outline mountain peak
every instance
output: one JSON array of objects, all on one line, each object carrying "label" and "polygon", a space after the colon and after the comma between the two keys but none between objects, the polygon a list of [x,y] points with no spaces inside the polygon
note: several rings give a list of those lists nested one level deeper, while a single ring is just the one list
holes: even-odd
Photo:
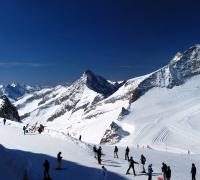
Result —
[{"label": "mountain peak", "polygon": [[200,48],[200,44],[196,44],[192,46],[188,49],[199,49]]},{"label": "mountain peak", "polygon": [[88,68],[83,74],[80,79],[82,83],[83,83],[90,89],[96,92],[101,94],[105,97],[106,97],[110,95],[116,91],[124,83],[117,84],[119,83],[112,83],[104,78],[104,77],[97,75],[90,70]]},{"label": "mountain peak", "polygon": [[170,64],[172,64],[178,62],[182,57],[183,55],[181,54],[183,53],[177,52],[170,62]]}]

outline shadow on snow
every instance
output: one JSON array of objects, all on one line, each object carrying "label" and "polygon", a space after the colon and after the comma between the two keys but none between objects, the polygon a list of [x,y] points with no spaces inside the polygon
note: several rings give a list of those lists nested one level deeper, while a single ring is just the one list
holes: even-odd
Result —
[{"label": "shadow on snow", "polygon": [[[103,180],[103,177],[100,169],[89,167],[66,160],[62,160],[62,164],[63,170],[55,170],[56,166],[57,159],[54,157],[47,155],[43,154],[39,154],[31,152],[24,151],[13,149],[5,149],[1,144],[0,149],[0,156],[1,160],[3,158],[0,163],[4,163],[5,167],[7,167],[8,171],[7,172],[3,172],[4,174],[0,176],[1,177],[9,177],[11,173],[15,179],[16,180],[20,180],[24,177],[24,172],[27,171],[28,176],[30,180],[42,180],[43,178],[43,164],[45,159],[47,159],[50,163],[50,169],[49,173],[52,179],[55,180],[77,179],[82,180]],[[110,180],[114,179],[116,180],[120,180],[127,179],[115,173],[108,171],[108,174],[107,179]]]}]

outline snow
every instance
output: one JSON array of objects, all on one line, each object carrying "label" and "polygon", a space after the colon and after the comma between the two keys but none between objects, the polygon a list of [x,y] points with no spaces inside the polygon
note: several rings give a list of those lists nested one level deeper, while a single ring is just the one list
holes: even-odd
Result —
[{"label": "snow", "polygon": [[181,59],[183,55],[179,52],[176,53],[176,54],[170,62],[171,63],[176,63]]},{"label": "snow", "polygon": [[[71,137],[59,132],[51,131],[47,132],[48,130],[43,134],[31,134],[23,135],[22,129],[22,125],[15,122],[8,121],[5,126],[0,122],[0,143],[4,146],[0,146],[0,169],[1,179],[10,179],[21,180],[24,175],[25,170],[26,171],[30,180],[40,180],[43,176],[43,169],[42,164],[45,158],[50,161],[50,174],[53,179],[59,180],[72,179],[103,180],[101,170],[101,166],[97,164],[96,160],[91,149],[93,145],[88,144],[79,141]],[[152,180],[156,180],[161,173],[161,163],[164,162],[171,166],[172,172],[172,179],[178,180],[189,179],[190,177],[190,173],[191,163],[195,163],[197,167],[197,179],[200,178],[198,168],[200,165],[200,155],[188,155],[183,152],[178,154],[175,153],[161,152],[151,149],[130,147],[130,155],[133,156],[134,160],[139,162],[141,153],[147,158],[146,169],[148,164],[152,163],[155,175]],[[104,165],[108,171],[108,175],[107,180],[114,180],[133,179],[133,175],[125,175],[128,166],[128,162],[124,160],[125,147],[119,147],[119,159],[114,159],[113,154],[114,146],[102,146],[103,152],[105,154],[102,158],[102,165]],[[62,171],[58,171],[54,170],[56,163],[56,156],[59,151],[62,151],[63,161],[62,165],[65,169]],[[140,174],[141,167],[136,164],[135,168],[138,175],[134,178],[137,180],[146,180],[147,176]],[[14,137],[15,141],[11,137]]]},{"label": "snow", "polygon": [[[31,179],[41,179],[43,176],[43,170],[42,164],[44,159],[48,159],[51,165],[51,169],[50,173],[53,179],[59,180],[70,179],[80,179],[80,177],[84,179],[98,179],[100,175],[99,165],[97,165],[91,153],[91,149],[89,145],[82,143],[78,143],[78,141],[62,135],[61,133],[55,134],[53,136],[45,135],[31,134],[23,135],[22,126],[12,122],[8,121],[8,125],[4,126],[0,123],[0,135],[1,137],[0,142],[5,148],[9,148],[11,150],[7,150],[2,147],[0,150],[0,155],[2,158],[0,163],[0,167],[4,166],[4,163],[9,166],[7,170],[1,173],[1,177],[15,177],[16,180],[21,179],[23,174],[26,169]],[[59,151],[61,151],[64,158],[63,165],[66,170],[61,171],[63,172],[53,170],[56,166],[56,156]],[[110,176],[116,179],[121,179],[120,176],[115,173],[110,173]],[[15,142],[11,137],[15,137]],[[5,149],[5,153],[3,152]]]},{"label": "snow", "polygon": [[[80,179],[79,173],[81,173],[81,179],[100,179],[100,166],[97,165],[95,160],[91,151],[91,145],[100,143],[111,123],[115,122],[120,128],[122,132],[127,131],[129,135],[124,137],[117,144],[120,150],[120,159],[113,159],[113,147],[104,145],[103,149],[106,155],[103,158],[103,163],[109,171],[108,179],[130,179],[133,177],[124,175],[127,168],[127,162],[123,160],[123,155],[124,149],[127,145],[131,147],[131,151],[134,159],[138,161],[142,152],[148,159],[148,164],[153,163],[154,172],[159,173],[161,164],[164,161],[172,167],[172,179],[179,180],[190,179],[190,166],[193,161],[199,166],[200,134],[200,44],[190,48],[185,52],[176,54],[169,64],[150,74],[128,80],[124,83],[118,86],[113,82],[107,80],[88,71],[69,87],[57,86],[54,88],[46,88],[39,91],[26,94],[15,102],[21,116],[24,117],[23,124],[27,124],[32,125],[36,123],[41,123],[46,126],[44,135],[33,134],[24,136],[22,132],[22,125],[8,121],[9,126],[4,126],[0,124],[0,143],[5,147],[0,147],[0,155],[4,159],[3,163],[11,161],[6,157],[11,157],[14,163],[2,168],[4,169],[10,167],[14,173],[7,176],[17,176],[20,180],[24,170],[27,170],[32,179],[39,179],[42,175],[42,167],[38,166],[46,158],[50,159],[51,163],[55,165],[55,159],[57,152],[62,151],[64,156],[64,165],[69,167],[70,172],[52,172],[53,179],[63,179],[67,177],[71,179]],[[17,164],[18,158],[23,160],[19,168],[14,168]],[[147,178],[141,175],[134,179],[143,180]],[[75,140],[82,134],[82,143]],[[125,115],[121,115],[123,110],[129,112]],[[16,143],[9,137],[15,137]],[[21,174],[17,174],[15,169],[19,170]],[[0,107],[3,102],[0,99]],[[145,149],[148,145],[151,149]],[[0,161],[0,167],[4,165]],[[28,169],[24,168],[27,164]],[[141,148],[133,148],[138,146]],[[189,151],[191,155],[187,155]]]},{"label": "snow", "polygon": [[0,85],[0,94],[2,95],[6,95],[10,100],[10,101],[14,102],[20,98],[28,93],[35,92],[41,89],[42,88],[37,85],[33,86],[23,84],[15,83],[14,82],[5,86],[4,85]]},{"label": "snow", "polygon": [[4,104],[4,100],[2,99],[0,99],[0,109]]},{"label": "snow", "polygon": [[160,149],[165,149],[167,145],[169,149],[170,148],[174,148],[181,149],[186,151],[190,150],[193,154],[199,152],[200,148],[200,137],[199,131],[200,129],[200,124],[199,120],[200,116],[200,76],[195,76],[187,81],[184,85],[174,87],[173,89],[159,88],[153,88],[132,104],[130,108],[132,113],[124,119],[122,123],[128,124],[134,126],[133,130],[129,131],[132,135],[122,140],[120,144],[124,144],[130,143],[134,145],[145,145],[156,146],[160,145]]}]

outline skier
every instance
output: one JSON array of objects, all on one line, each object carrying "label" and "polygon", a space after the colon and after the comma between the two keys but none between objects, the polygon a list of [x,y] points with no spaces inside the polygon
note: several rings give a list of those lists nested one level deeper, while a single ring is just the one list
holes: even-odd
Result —
[{"label": "skier", "polygon": [[24,136],[26,133],[26,126],[23,126]]},{"label": "skier", "polygon": [[80,134],[79,138],[79,141],[81,141],[82,136]]},{"label": "skier", "polygon": [[192,180],[196,180],[196,167],[194,163],[192,163],[191,173],[192,175]]},{"label": "skier", "polygon": [[49,174],[50,164],[49,166],[49,161],[47,160],[45,160],[44,164],[43,162],[44,170],[44,179],[49,179],[50,178]]},{"label": "skier", "polygon": [[161,168],[163,175],[163,179],[166,180],[166,176],[167,166],[165,163],[162,163],[162,167]]},{"label": "skier", "polygon": [[152,165],[151,163],[148,167],[148,180],[152,180],[152,174],[153,172]]},{"label": "skier", "polygon": [[128,145],[125,151],[125,160],[128,160],[129,162],[129,148]]},{"label": "skier", "polygon": [[3,122],[5,126],[6,123],[6,119],[4,117]]},{"label": "skier", "polygon": [[97,149],[95,144],[93,147],[93,151],[95,155],[95,158],[97,158]]},{"label": "skier", "polygon": [[61,162],[62,160],[61,153],[60,151],[57,155],[57,169],[60,170],[61,168]]},{"label": "skier", "polygon": [[101,175],[103,180],[107,180],[107,170],[103,165],[102,168]]},{"label": "skier", "polygon": [[44,127],[41,123],[38,129],[39,134],[40,134],[44,131]]},{"label": "skier", "polygon": [[97,151],[97,159],[99,164],[101,164],[101,162],[102,150],[100,146]]},{"label": "skier", "polygon": [[118,148],[119,147],[115,146],[114,151],[114,158],[118,158]]},{"label": "skier", "polygon": [[126,173],[126,174],[130,174],[129,171],[132,167],[134,175],[135,177],[136,175],[134,165],[135,164],[140,164],[132,159],[134,158],[132,156],[129,161],[129,167]]},{"label": "skier", "polygon": [[141,163],[143,168],[142,173],[143,173],[147,172],[145,170],[144,164],[145,166],[146,159],[144,155],[142,153],[141,157],[140,161],[141,159]]},{"label": "skier", "polygon": [[166,176],[166,180],[170,180],[171,178],[171,171],[170,166],[167,167]]}]

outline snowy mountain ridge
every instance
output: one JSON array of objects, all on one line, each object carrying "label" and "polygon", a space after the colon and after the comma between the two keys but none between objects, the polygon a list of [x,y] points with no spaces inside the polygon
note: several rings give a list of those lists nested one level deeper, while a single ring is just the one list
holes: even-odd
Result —
[{"label": "snowy mountain ridge", "polygon": [[[118,83],[112,82],[100,76],[94,74],[92,71],[88,70],[76,81],[68,87],[62,86],[57,86],[54,88],[48,88],[38,91],[29,93],[18,100],[15,104],[19,111],[19,113],[25,123],[44,123],[49,129],[53,129],[61,132],[68,133],[74,137],[78,137],[81,133],[84,141],[95,143],[105,142],[110,144],[119,143],[126,145],[124,142],[133,144],[137,143],[142,144],[155,144],[154,138],[159,134],[158,129],[162,128],[167,130],[163,132],[169,132],[168,121],[164,116],[162,119],[158,113],[157,117],[150,115],[156,119],[161,118],[162,125],[157,126],[160,128],[153,130],[154,135],[150,136],[146,133],[153,119],[144,116],[144,110],[153,108],[156,103],[160,104],[160,111],[164,114],[165,111],[163,103],[167,104],[168,99],[158,97],[162,100],[160,103],[155,94],[150,94],[153,92],[164,94],[169,98],[173,95],[164,92],[166,91],[170,93],[178,95],[177,89],[184,88],[182,92],[187,97],[193,97],[191,93],[196,93],[200,85],[198,83],[200,71],[200,45],[195,45],[184,52],[176,54],[169,64],[150,74]],[[192,81],[190,94],[186,94],[184,89],[191,80]],[[144,129],[143,135],[148,137],[143,141],[137,140],[141,135],[139,130]],[[188,99],[179,99],[173,104],[183,103],[187,103]],[[134,106],[142,100],[143,104],[136,110]],[[176,117],[179,121],[189,115],[187,112],[184,116]],[[181,113],[184,109],[181,105],[181,108],[176,111]],[[171,146],[176,146],[178,143],[171,143]],[[148,127],[141,123],[144,120]],[[152,111],[156,114],[156,108]],[[194,104],[199,103],[194,100]],[[148,108],[144,104],[149,104]],[[152,104],[148,102],[151,99]],[[181,148],[185,148],[182,144]],[[184,129],[184,126],[179,129]],[[150,95],[155,99],[149,97]]]},{"label": "snowy mountain ridge", "polygon": [[41,90],[41,87],[37,85],[33,86],[23,84],[15,83],[13,81],[13,83],[5,85],[0,85],[0,95],[5,95],[13,102],[15,101],[26,94],[34,91],[38,91]]}]

